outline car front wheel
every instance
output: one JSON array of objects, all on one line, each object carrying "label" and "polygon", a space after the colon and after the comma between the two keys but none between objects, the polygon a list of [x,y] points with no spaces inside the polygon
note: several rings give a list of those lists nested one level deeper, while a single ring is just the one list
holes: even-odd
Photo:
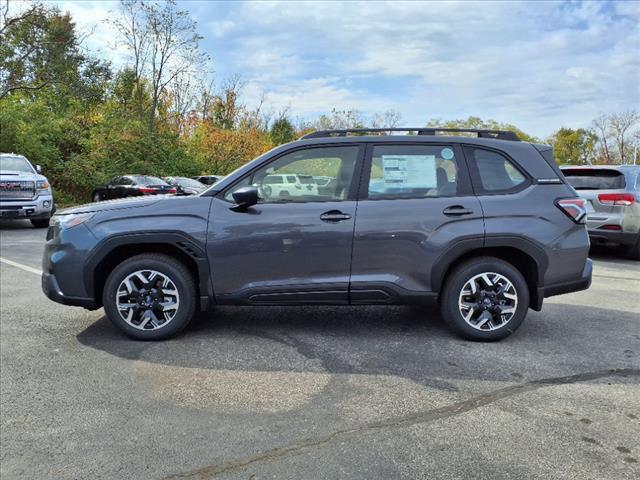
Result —
[{"label": "car front wheel", "polygon": [[190,322],[196,312],[196,289],[193,277],[187,268],[180,262],[167,255],[159,254],[144,254],[129,258],[116,267],[108,277],[103,292],[103,306],[110,321],[132,338],[140,340],[160,340],[168,338],[183,330]]},{"label": "car front wheel", "polygon": [[50,224],[50,218],[46,218],[42,219],[31,219],[30,221],[33,227],[36,228],[48,228]]},{"label": "car front wheel", "polygon": [[441,313],[446,323],[456,332],[467,339],[485,341],[499,340],[513,333],[523,322],[529,306],[529,290],[523,275],[512,265],[500,259],[491,257],[482,257],[467,261],[455,268],[448,277],[441,298]]}]

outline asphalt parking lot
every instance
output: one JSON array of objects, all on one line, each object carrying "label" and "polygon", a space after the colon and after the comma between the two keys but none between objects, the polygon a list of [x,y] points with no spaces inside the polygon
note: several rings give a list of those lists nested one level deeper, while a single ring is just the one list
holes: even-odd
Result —
[{"label": "asphalt parking lot", "polygon": [[474,343],[455,338],[441,323],[435,308],[400,307],[218,308],[211,318],[200,318],[180,337],[160,343],[134,342],[111,327],[102,310],[92,312],[53,303],[42,295],[38,273],[46,230],[31,228],[28,223],[0,223],[0,257],[31,270],[0,261],[1,479],[209,479],[277,479],[514,478],[636,479],[640,476],[640,265],[605,252],[595,252],[594,282],[590,290],[549,299],[542,312],[531,312],[517,334],[499,343]]}]

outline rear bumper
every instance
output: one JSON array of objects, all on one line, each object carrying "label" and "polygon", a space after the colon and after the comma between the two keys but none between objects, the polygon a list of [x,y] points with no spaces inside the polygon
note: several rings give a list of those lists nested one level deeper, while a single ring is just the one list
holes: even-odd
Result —
[{"label": "rear bumper", "polygon": [[588,230],[588,232],[591,243],[596,245],[600,244],[613,243],[623,245],[634,245],[640,237],[640,233],[632,233],[621,231],[610,231],[599,229]]},{"label": "rear bumper", "polygon": [[581,276],[580,278],[572,281],[549,285],[539,288],[538,296],[541,302],[543,298],[589,289],[592,281],[592,276],[593,264],[591,259],[587,259]]},{"label": "rear bumper", "polygon": [[75,297],[64,295],[60,288],[55,275],[51,273],[43,272],[41,279],[42,290],[47,297],[53,301],[61,304],[73,306],[81,306],[91,310],[99,308],[96,304],[93,298]]}]

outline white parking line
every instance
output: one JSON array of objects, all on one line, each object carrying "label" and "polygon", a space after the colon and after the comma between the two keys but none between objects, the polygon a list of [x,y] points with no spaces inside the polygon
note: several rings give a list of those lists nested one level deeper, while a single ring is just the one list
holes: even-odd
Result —
[{"label": "white parking line", "polygon": [[38,269],[22,264],[0,257],[0,262],[9,265],[19,268],[23,270],[37,275],[41,275],[42,271]]}]

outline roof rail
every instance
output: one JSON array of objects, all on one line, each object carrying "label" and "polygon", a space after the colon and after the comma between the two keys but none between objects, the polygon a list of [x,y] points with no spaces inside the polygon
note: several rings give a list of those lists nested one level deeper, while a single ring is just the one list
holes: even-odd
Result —
[{"label": "roof rail", "polygon": [[516,133],[511,131],[480,129],[452,128],[428,127],[408,128],[397,128],[361,128],[347,129],[321,130],[309,133],[299,139],[305,139],[340,136],[346,136],[349,134],[359,135],[372,133],[375,134],[385,134],[388,132],[416,132],[417,135],[430,135],[434,136],[443,133],[472,133],[476,134],[478,138],[489,138],[514,141],[521,141]]}]

